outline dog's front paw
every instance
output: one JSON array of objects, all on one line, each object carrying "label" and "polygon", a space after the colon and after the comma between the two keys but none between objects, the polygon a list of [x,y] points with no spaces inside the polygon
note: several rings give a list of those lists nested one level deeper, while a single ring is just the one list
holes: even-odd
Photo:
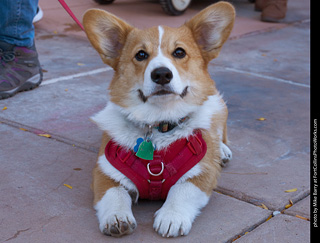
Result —
[{"label": "dog's front paw", "polygon": [[100,229],[103,234],[110,236],[119,237],[123,235],[130,234],[133,232],[137,225],[135,220],[132,214],[128,215],[124,213],[114,213],[114,214],[106,216],[105,219],[100,222]]},{"label": "dog's front paw", "polygon": [[188,212],[183,213],[181,212],[177,212],[177,211],[164,208],[162,208],[156,212],[153,226],[154,230],[158,232],[162,237],[175,237],[185,235],[187,235],[191,229],[192,225],[192,221],[188,215]]},{"label": "dog's front paw", "polygon": [[123,235],[132,233],[137,225],[136,221],[133,215],[131,208],[131,198],[127,191],[121,187],[115,187],[108,190],[99,202],[94,206],[97,211],[97,215],[99,223],[99,227],[101,232],[106,235],[112,236],[119,237]]},{"label": "dog's front paw", "polygon": [[221,166],[224,167],[226,166],[228,162],[232,159],[232,153],[228,146],[226,145],[222,142],[220,144],[221,161]]}]

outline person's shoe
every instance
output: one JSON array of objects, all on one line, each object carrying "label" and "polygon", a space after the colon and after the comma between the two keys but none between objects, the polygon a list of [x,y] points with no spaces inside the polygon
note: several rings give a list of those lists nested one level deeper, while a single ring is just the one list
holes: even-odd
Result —
[{"label": "person's shoe", "polygon": [[0,99],[8,98],[14,95],[18,92],[30,90],[35,88],[39,86],[42,80],[42,72],[38,58],[38,55],[34,45],[30,48],[14,46],[0,41]]},{"label": "person's shoe", "polygon": [[285,18],[287,9],[287,0],[268,0],[263,8],[261,16],[261,20],[265,22],[279,22]]},{"label": "person's shoe", "polygon": [[254,10],[260,12],[262,11],[266,4],[268,0],[255,0]]},{"label": "person's shoe", "polygon": [[40,9],[40,5],[39,7],[38,5],[36,14],[33,20],[33,23],[35,23],[41,20],[43,16],[43,12],[41,8]]}]

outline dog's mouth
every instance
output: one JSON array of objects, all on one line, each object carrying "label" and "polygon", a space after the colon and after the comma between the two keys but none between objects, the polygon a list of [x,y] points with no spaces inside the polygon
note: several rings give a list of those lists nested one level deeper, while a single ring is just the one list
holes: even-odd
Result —
[{"label": "dog's mouth", "polygon": [[139,97],[144,103],[151,97],[154,96],[163,96],[172,94],[174,95],[178,95],[182,98],[183,98],[187,95],[188,91],[188,86],[186,86],[182,92],[180,93],[182,94],[178,94],[170,90],[165,89],[161,89],[154,92],[151,95],[147,96],[146,97],[141,89],[138,89]]},{"label": "dog's mouth", "polygon": [[153,96],[158,96],[172,94],[176,94],[174,92],[167,90],[162,89],[160,90],[155,92],[150,95]]}]

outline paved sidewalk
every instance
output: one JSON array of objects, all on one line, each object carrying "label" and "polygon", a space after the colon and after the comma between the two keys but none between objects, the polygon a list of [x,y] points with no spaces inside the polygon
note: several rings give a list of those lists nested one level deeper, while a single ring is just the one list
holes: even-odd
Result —
[{"label": "paved sidewalk", "polygon": [[[230,39],[223,48],[219,57],[210,63],[209,71],[227,102],[229,110],[228,130],[233,158],[228,167],[223,169],[218,185],[207,206],[196,220],[189,235],[185,237],[170,239],[170,242],[226,242],[253,243],[257,242],[292,243],[310,242],[310,202],[310,141],[309,137],[310,79],[310,5],[308,0],[289,0],[286,22],[279,24],[259,22],[259,14],[247,0],[233,0],[237,13],[236,23]],[[91,176],[101,139],[101,132],[88,118],[105,107],[107,86],[113,75],[112,69],[104,65],[81,31],[56,0],[40,0],[40,5],[44,11],[44,17],[36,26],[36,43],[44,73],[44,81],[40,87],[32,91],[18,94],[10,99],[0,100],[0,242],[46,243],[71,242],[168,242],[152,231],[153,213],[162,206],[160,202],[141,201],[132,208],[139,227],[132,235],[117,239],[104,236],[99,232],[95,212],[92,207]],[[194,1],[184,16],[174,17],[165,15],[157,1],[139,0],[116,0],[112,5],[102,6],[91,0],[67,0],[68,3],[79,19],[87,8],[98,7],[108,10],[141,28],[162,24],[177,26],[214,1],[204,0]],[[274,210],[283,212],[270,218]],[[42,135],[49,134],[50,138]]]}]

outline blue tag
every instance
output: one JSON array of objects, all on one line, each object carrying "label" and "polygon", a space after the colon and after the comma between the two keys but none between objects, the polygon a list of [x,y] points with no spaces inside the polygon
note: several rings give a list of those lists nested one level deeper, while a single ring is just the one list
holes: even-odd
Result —
[{"label": "blue tag", "polygon": [[136,141],[136,145],[135,145],[133,150],[135,151],[133,152],[137,152],[139,148],[140,144],[145,140],[142,138],[138,138]]}]

